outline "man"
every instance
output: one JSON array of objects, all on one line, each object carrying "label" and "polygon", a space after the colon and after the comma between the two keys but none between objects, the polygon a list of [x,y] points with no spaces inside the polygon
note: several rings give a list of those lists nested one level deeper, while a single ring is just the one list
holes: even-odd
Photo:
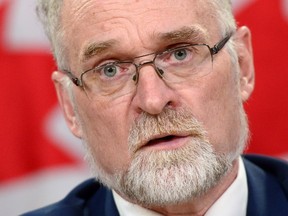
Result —
[{"label": "man", "polygon": [[248,137],[247,119],[242,105],[250,96],[254,87],[254,70],[250,30],[246,27],[237,28],[231,10],[230,0],[147,0],[143,1],[129,0],[41,0],[38,6],[38,12],[51,42],[59,70],[53,73],[52,78],[68,125],[73,134],[81,139],[87,150],[87,157],[97,180],[89,180],[76,188],[62,201],[26,215],[180,215],[234,215],[274,215],[288,215],[288,166],[283,162],[259,156],[240,156],[245,148]]}]

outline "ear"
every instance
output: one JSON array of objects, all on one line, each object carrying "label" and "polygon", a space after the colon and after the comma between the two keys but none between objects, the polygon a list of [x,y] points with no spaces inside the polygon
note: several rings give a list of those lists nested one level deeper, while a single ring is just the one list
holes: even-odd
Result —
[{"label": "ear", "polygon": [[76,137],[81,138],[82,136],[82,128],[76,113],[76,109],[75,105],[72,100],[71,96],[69,94],[69,90],[67,84],[68,83],[64,80],[67,78],[66,75],[61,72],[55,71],[52,75],[52,80],[53,80],[57,95],[60,106],[64,114],[65,119],[68,126],[68,127],[71,131]]},{"label": "ear", "polygon": [[236,33],[236,41],[235,39],[237,54],[238,52],[238,59],[240,70],[240,83],[241,97],[243,102],[248,100],[254,89],[255,76],[254,71],[253,51],[252,47],[251,34],[250,30],[247,27],[243,26],[238,29]]}]

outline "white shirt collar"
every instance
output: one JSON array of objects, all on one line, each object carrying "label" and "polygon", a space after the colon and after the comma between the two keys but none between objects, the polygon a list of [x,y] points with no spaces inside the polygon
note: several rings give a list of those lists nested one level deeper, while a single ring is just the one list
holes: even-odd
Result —
[{"label": "white shirt collar", "polygon": [[246,173],[243,161],[241,157],[239,159],[239,163],[238,174],[236,178],[232,184],[230,186],[214,204],[208,210],[205,215],[206,216],[232,216],[230,215],[237,216],[246,216],[246,212],[248,200],[248,189]]},{"label": "white shirt collar", "polygon": [[116,205],[120,216],[136,216],[134,215],[141,216],[161,216],[161,214],[155,212],[148,209],[144,208],[140,206],[129,202],[124,199],[120,196],[113,190],[113,194],[115,202]]},{"label": "white shirt collar", "polygon": [[[205,216],[246,216],[246,211],[248,199],[248,190],[246,173],[242,159],[243,158],[239,158],[239,163],[238,174],[234,182],[230,186],[214,204],[210,208],[206,213]],[[120,196],[113,190],[113,194],[116,205],[119,212],[120,216],[160,216],[160,214],[150,210],[144,208],[140,206],[129,202],[124,199]]]}]

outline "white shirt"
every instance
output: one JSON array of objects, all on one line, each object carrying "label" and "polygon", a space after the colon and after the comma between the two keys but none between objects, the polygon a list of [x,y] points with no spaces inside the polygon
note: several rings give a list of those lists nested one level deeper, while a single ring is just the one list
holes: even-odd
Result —
[{"label": "white shirt", "polygon": [[[243,158],[239,158],[239,163],[238,174],[234,182],[230,186],[208,210],[204,216],[246,216],[246,212],[248,199],[248,190],[246,173],[242,159]],[[120,196],[113,190],[113,194],[116,205],[119,212],[120,216],[161,216],[161,214],[155,212],[144,208],[138,205],[129,202],[124,199]]]}]

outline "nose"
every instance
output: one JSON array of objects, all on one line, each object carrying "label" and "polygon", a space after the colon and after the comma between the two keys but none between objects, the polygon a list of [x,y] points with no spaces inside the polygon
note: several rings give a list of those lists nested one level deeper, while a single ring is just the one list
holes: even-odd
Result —
[{"label": "nose", "polygon": [[138,112],[145,112],[154,115],[160,114],[165,107],[171,107],[176,106],[177,102],[177,98],[175,90],[171,89],[165,82],[158,73],[153,65],[142,65],[141,70],[137,71],[139,72],[138,77],[138,81],[135,95],[132,102],[133,105]]}]

